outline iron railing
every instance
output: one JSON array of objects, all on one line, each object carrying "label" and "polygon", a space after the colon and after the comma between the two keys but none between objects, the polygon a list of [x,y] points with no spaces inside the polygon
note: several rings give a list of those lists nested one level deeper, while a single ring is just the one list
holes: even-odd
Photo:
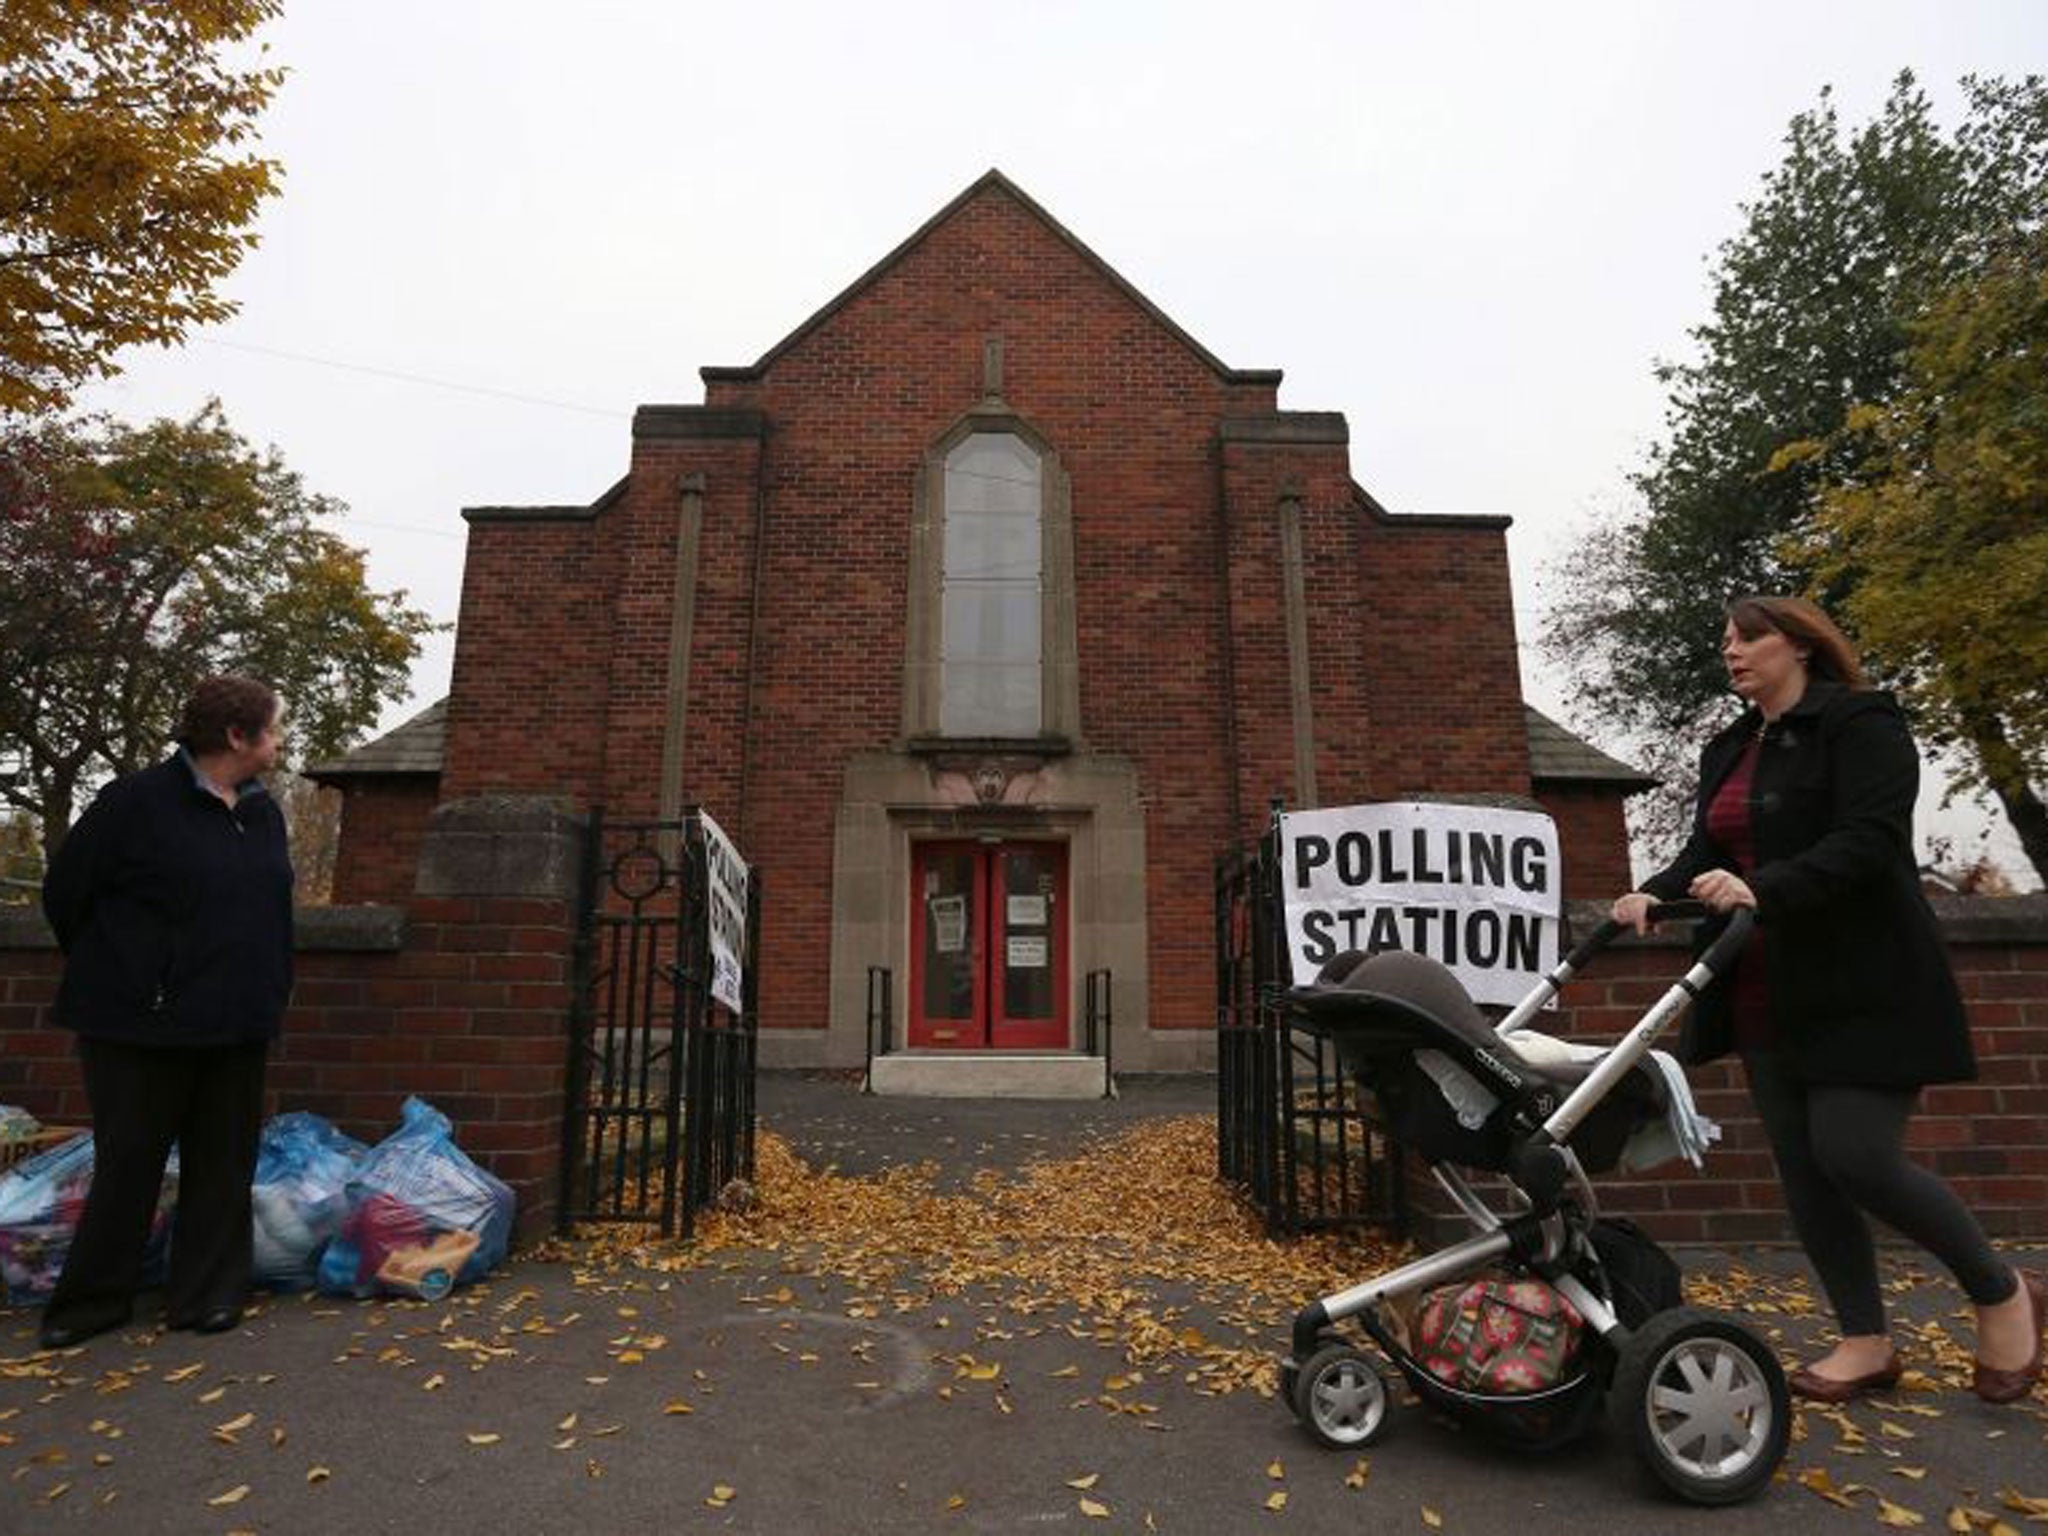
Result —
[{"label": "iron railing", "polygon": [[599,807],[587,822],[569,1022],[558,1225],[565,1231],[579,1221],[645,1222],[666,1236],[691,1234],[695,1216],[734,1180],[752,1178],[754,1158],[759,877],[750,876],[740,1010],[712,998],[708,916],[709,884],[703,825],[694,812],[673,820],[608,822]]},{"label": "iron railing", "polygon": [[1249,847],[1230,851],[1216,865],[1218,1176],[1239,1186],[1275,1234],[1367,1224],[1404,1232],[1408,1220],[1400,1146],[1385,1135],[1367,1098],[1340,1068],[1331,1041],[1285,1004],[1290,975],[1280,883],[1281,867],[1277,828]]},{"label": "iron railing", "polygon": [[1086,973],[1084,995],[1084,1038],[1087,1054],[1100,1057],[1103,1063],[1103,1098],[1114,1097],[1113,1034],[1114,1025],[1111,970],[1102,968]]},{"label": "iron railing", "polygon": [[893,1022],[893,973],[888,967],[870,966],[867,970],[865,1029],[866,1054],[862,1090],[864,1094],[873,1094],[872,1073],[875,1058],[890,1053]]}]

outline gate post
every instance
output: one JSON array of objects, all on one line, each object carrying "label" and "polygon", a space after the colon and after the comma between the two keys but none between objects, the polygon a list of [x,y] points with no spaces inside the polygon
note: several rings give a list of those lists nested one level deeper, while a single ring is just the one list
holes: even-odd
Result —
[{"label": "gate post", "polygon": [[[427,1094],[454,1122],[462,1146],[513,1188],[517,1199],[517,1237],[526,1241],[552,1230],[563,1144],[561,1032],[570,1001],[570,980],[585,829],[565,800],[550,797],[482,796],[443,803],[435,810],[422,846],[414,899],[407,907],[406,957],[419,956],[419,976],[404,979],[406,1004],[393,1011],[393,1045],[403,1044],[409,1060],[429,1065],[439,1084]],[[408,1086],[400,1067],[392,1072],[391,1112]]]},{"label": "gate post", "polygon": [[595,916],[603,860],[604,808],[593,806],[583,831],[583,855],[579,875],[571,969],[571,990],[567,1029],[565,1074],[567,1098],[563,1115],[556,1223],[557,1232],[565,1236],[573,1224],[573,1190],[579,1169],[580,1123],[574,1107],[586,1102],[589,1086],[589,1059],[587,1043],[592,1027],[591,987],[596,953]]}]

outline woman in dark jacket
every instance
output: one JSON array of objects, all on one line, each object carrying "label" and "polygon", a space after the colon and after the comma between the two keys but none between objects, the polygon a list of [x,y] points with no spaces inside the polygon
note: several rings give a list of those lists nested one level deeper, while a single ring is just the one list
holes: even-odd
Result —
[{"label": "woman in dark jacket", "polygon": [[2041,1375],[2048,1285],[1998,1259],[1973,1215],[1944,1183],[1904,1155],[1905,1128],[1923,1085],[1975,1077],[1968,1026],[1940,933],[1919,886],[1910,825],[1918,786],[1918,755],[1896,702],[1867,684],[1852,645],[1818,607],[1800,598],[1745,598],[1731,605],[1721,647],[1734,690],[1749,707],[1704,748],[1692,836],[1675,862],[1614,903],[1613,917],[1642,931],[1650,904],[1689,895],[1722,914],[1742,905],[1756,909],[1757,932],[1729,977],[1702,996],[1688,1026],[1687,1052],[1694,1062],[1740,1052],[1754,1103],[1773,1150],[1794,1225],[1840,1323],[1841,1344],[1791,1379],[1795,1393],[1834,1403],[1895,1384],[1902,1368],[1888,1335],[1867,1211],[1922,1245],[1949,1267],[1978,1309],[1977,1395],[2000,1403],[2026,1396]]},{"label": "woman in dark jacket", "polygon": [[238,1323],[252,1261],[251,1195],[268,1044],[278,1031],[292,982],[292,877],[282,814],[257,779],[277,757],[279,702],[269,687],[246,677],[204,679],[184,708],[175,755],[104,788],[58,849],[44,882],[44,909],[67,960],[55,1007],[56,1021],[75,1032],[95,1134],[95,1176],[63,1271],[44,1313],[40,1338],[45,1348],[67,1348],[130,1319],[168,1154],[179,1146],[180,1178],[165,1298],[167,1326],[216,1333]]}]

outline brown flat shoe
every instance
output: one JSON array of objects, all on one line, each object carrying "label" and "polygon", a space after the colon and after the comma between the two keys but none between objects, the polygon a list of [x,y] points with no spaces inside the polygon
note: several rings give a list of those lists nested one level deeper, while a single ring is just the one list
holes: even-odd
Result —
[{"label": "brown flat shoe", "polygon": [[1987,1366],[1981,1360],[1976,1363],[1973,1380],[1973,1391],[1983,1400],[1994,1403],[2010,1403],[2028,1396],[2042,1376],[2044,1364],[2044,1336],[2048,1336],[2048,1283],[2037,1273],[2022,1274],[2022,1282],[2030,1301],[2034,1317],[2034,1349],[2028,1364],[2016,1369],[2003,1369]]},{"label": "brown flat shoe", "polygon": [[1845,1403],[1865,1393],[1888,1390],[1896,1386],[1904,1370],[1899,1357],[1894,1350],[1884,1365],[1875,1371],[1851,1378],[1834,1378],[1819,1375],[1805,1367],[1794,1371],[1788,1379],[1788,1385],[1793,1396],[1827,1404]]}]

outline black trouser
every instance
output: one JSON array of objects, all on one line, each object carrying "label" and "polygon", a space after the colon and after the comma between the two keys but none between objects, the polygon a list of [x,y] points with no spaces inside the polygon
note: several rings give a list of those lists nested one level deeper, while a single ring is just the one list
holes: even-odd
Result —
[{"label": "black trouser", "polygon": [[46,1326],[90,1331],[121,1324],[130,1318],[166,1162],[174,1141],[180,1150],[179,1186],[165,1294],[165,1318],[172,1326],[190,1326],[218,1309],[238,1307],[244,1299],[252,1267],[251,1189],[260,1129],[267,1041],[210,1047],[162,1048],[80,1037],[78,1045],[93,1122],[95,1153],[92,1184],[64,1268],[43,1316]]},{"label": "black trouser", "polygon": [[1802,1082],[1785,1074],[1769,1053],[1743,1054],[1753,1101],[1772,1147],[1795,1230],[1820,1279],[1844,1336],[1886,1333],[1885,1312],[1867,1211],[1927,1250],[1949,1268],[1971,1301],[1985,1306],[2010,1299],[2018,1282],[2012,1268],[1993,1251],[1978,1221],[1945,1182],[1910,1160],[1904,1152],[1905,1129],[1919,1092]]}]

